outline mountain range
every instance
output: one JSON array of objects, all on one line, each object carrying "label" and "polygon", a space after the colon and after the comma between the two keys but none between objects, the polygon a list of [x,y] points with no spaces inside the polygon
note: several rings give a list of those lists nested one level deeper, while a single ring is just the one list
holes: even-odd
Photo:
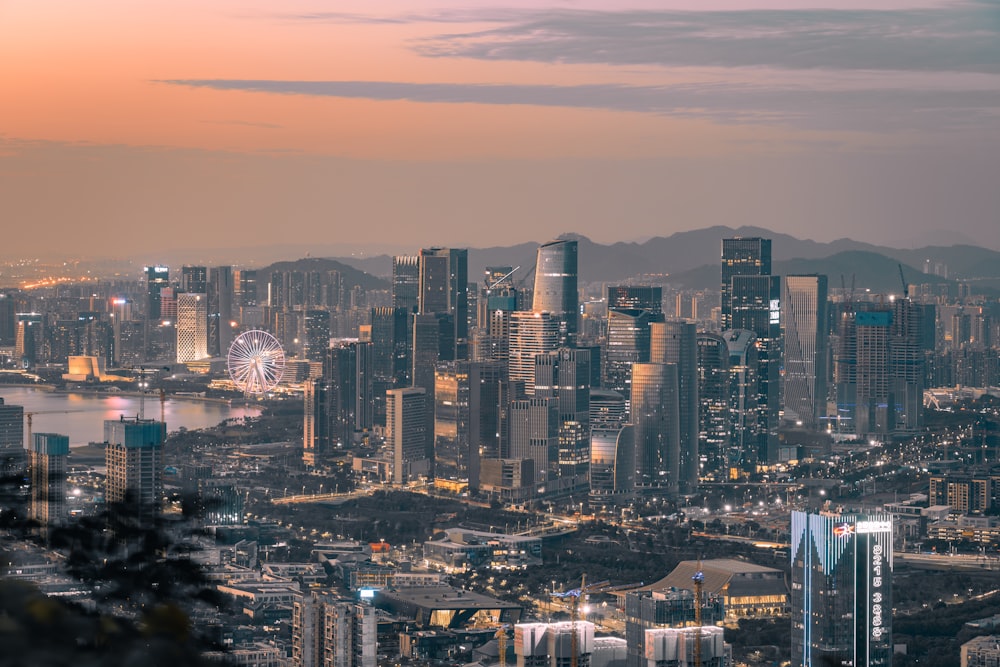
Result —
[{"label": "mountain range", "polygon": [[[992,294],[1000,289],[1000,252],[970,245],[932,246],[915,249],[903,249],[874,245],[845,238],[823,243],[772,232],[761,227],[716,227],[676,233],[666,237],[655,237],[642,242],[599,244],[577,234],[565,234],[559,237],[577,239],[579,246],[579,274],[581,282],[615,282],[669,274],[667,281],[687,289],[718,289],[722,238],[759,236],[772,239],[773,273],[780,275],[800,273],[820,273],[828,276],[831,288],[855,283],[858,288],[881,292],[897,292],[901,289],[900,266],[908,284],[937,284],[965,280],[973,282],[975,291]],[[469,279],[480,282],[486,266],[519,266],[514,279],[530,281],[538,243],[522,243],[517,245],[469,249]],[[336,261],[375,276],[389,276],[391,272],[391,255],[370,257],[338,257]]]}]

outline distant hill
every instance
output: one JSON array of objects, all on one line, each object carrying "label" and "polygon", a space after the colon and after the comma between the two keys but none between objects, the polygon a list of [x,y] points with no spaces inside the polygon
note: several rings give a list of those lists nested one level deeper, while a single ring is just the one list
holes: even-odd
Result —
[{"label": "distant hill", "polygon": [[263,284],[272,271],[316,271],[323,272],[336,270],[340,271],[345,289],[359,285],[363,290],[378,290],[391,288],[389,282],[360,270],[343,262],[334,259],[322,258],[305,258],[297,260],[277,262],[266,267],[258,269],[258,280]]},{"label": "distant hill", "polygon": [[[777,274],[817,272],[830,276],[832,287],[838,284],[842,273],[847,283],[854,274],[857,286],[882,291],[896,291],[899,287],[898,264],[903,263],[908,283],[938,283],[945,278],[923,272],[926,263],[951,279],[973,280],[983,287],[1000,287],[1000,252],[969,245],[932,246],[916,249],[899,249],[873,245],[844,238],[827,243],[800,239],[761,228],[716,226],[704,229],[676,233],[666,237],[653,237],[641,243],[622,242],[605,245],[575,234],[562,235],[579,240],[580,279],[585,282],[606,282],[621,281],[647,274],[670,274],[677,282],[695,288],[718,288],[722,238],[759,236],[772,239],[773,269]],[[469,249],[469,279],[480,283],[486,266],[521,266],[515,277],[530,279],[538,242],[506,246]],[[337,261],[374,275],[387,276],[391,274],[391,255],[367,257],[337,257]]]}]

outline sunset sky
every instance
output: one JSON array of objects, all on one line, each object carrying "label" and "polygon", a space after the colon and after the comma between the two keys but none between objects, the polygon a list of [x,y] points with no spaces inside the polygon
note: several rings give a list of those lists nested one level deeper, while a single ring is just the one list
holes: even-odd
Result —
[{"label": "sunset sky", "polygon": [[382,251],[433,245],[480,247],[546,239],[576,231],[604,244],[714,225],[756,225],[818,241],[846,237],[901,247],[968,242],[1000,249],[1000,3],[917,0],[777,0],[494,2],[181,0],[161,1],[0,0],[0,257],[131,257],[155,262],[157,251],[232,248],[225,261],[237,262],[239,249],[266,245],[278,255],[310,247],[320,252]]}]

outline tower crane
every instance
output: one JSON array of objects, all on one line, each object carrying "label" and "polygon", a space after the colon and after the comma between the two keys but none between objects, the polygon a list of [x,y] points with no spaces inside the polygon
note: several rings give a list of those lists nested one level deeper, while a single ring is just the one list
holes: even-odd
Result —
[{"label": "tower crane", "polygon": [[898,265],[900,279],[902,284],[903,291],[903,295],[904,299],[909,299],[909,288],[904,276],[902,264],[900,262]]},{"label": "tower crane", "polygon": [[62,414],[97,411],[103,411],[103,409],[85,410],[87,409],[69,409],[67,410],[49,410],[25,412],[24,415],[26,420],[27,430],[27,439],[29,449],[32,445],[32,436],[33,418],[35,415],[58,414]]},{"label": "tower crane", "polygon": [[579,588],[561,592],[555,592],[551,593],[552,596],[560,599],[570,598],[571,612],[571,667],[578,667],[578,649],[577,623],[579,612],[579,607],[581,596],[585,601],[588,595],[593,592],[598,592],[607,589],[610,584],[607,580],[588,585],[586,583],[586,574],[581,575],[581,585]]},{"label": "tower crane", "polygon": [[698,569],[692,577],[695,588],[695,606],[694,610],[695,618],[695,636],[694,659],[694,667],[701,667],[702,663],[702,596],[704,580],[704,575],[699,561]]}]

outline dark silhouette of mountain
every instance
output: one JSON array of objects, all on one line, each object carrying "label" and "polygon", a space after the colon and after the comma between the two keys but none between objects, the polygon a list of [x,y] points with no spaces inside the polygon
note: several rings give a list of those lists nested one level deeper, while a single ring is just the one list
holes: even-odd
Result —
[{"label": "dark silhouette of mountain", "polygon": [[258,283],[263,289],[272,271],[316,271],[320,272],[333,271],[340,271],[344,288],[359,286],[365,290],[372,290],[389,289],[390,285],[388,281],[369,274],[337,259],[321,258],[303,258],[298,260],[277,262],[269,266],[258,269]]},{"label": "dark silhouette of mountain", "polygon": [[[830,289],[841,287],[841,277],[844,285],[849,288],[853,282],[858,291],[870,290],[876,293],[899,294],[903,291],[900,276],[900,262],[896,259],[874,252],[855,250],[836,253],[828,257],[807,259],[803,258],[773,262],[772,270],[776,275],[817,274],[827,275]],[[708,264],[689,271],[671,275],[670,282],[692,289],[706,289],[719,290],[721,277],[719,264]],[[903,264],[902,268],[907,284],[938,284],[955,282],[942,277],[926,274],[911,266]]]},{"label": "dark silhouette of mountain", "polygon": [[[579,276],[583,282],[610,282],[638,278],[646,274],[669,274],[683,284],[699,288],[718,288],[722,238],[759,236],[771,239],[775,273],[801,272],[821,272],[830,276],[831,284],[839,282],[839,275],[854,276],[860,287],[865,276],[876,282],[865,286],[871,289],[896,290],[899,285],[898,264],[904,265],[909,283],[939,283],[938,276],[923,273],[925,264],[949,278],[982,280],[983,285],[1000,284],[1000,252],[970,245],[932,246],[915,249],[900,249],[873,245],[844,238],[825,243],[802,239],[756,227],[715,227],[675,233],[667,237],[655,237],[642,242],[619,242],[605,245],[576,234],[563,234],[561,238],[573,237],[579,242]],[[469,249],[469,280],[480,283],[486,266],[521,266],[514,278],[530,283],[538,242],[529,242],[516,245]],[[381,255],[367,258],[339,257],[338,261],[377,276],[388,276],[391,272],[391,255]],[[870,255],[854,255],[850,253],[866,253]],[[866,261],[875,262],[867,267]]]}]

